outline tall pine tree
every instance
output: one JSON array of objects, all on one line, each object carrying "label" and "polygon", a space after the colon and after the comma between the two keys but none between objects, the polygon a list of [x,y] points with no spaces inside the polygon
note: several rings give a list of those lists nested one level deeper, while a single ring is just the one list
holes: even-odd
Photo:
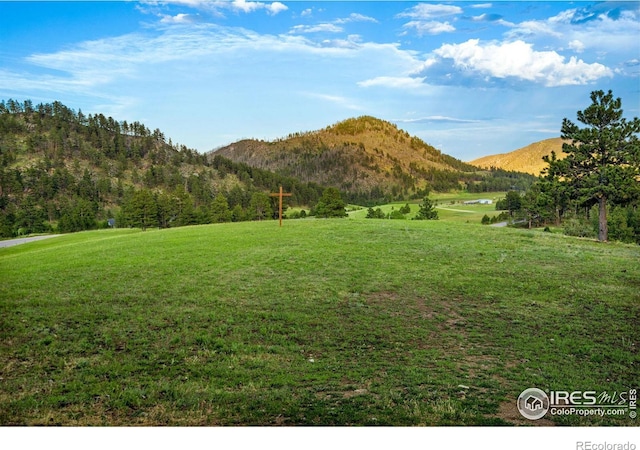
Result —
[{"label": "tall pine tree", "polygon": [[579,204],[586,206],[599,205],[599,226],[598,239],[606,242],[608,238],[607,215],[607,204],[627,204],[640,196],[640,144],[637,136],[640,131],[640,121],[637,117],[630,121],[622,118],[621,98],[614,99],[612,91],[604,92],[599,90],[591,93],[592,104],[583,111],[577,111],[577,119],[587,127],[582,128],[565,118],[562,124],[561,137],[569,142],[563,144],[563,150],[568,156],[563,160],[546,161],[552,165],[551,171],[561,178]]}]

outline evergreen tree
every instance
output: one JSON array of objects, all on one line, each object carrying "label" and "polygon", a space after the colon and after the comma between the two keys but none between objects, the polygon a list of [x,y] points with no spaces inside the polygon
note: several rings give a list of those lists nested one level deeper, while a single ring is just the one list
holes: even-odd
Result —
[{"label": "evergreen tree", "polygon": [[346,205],[342,199],[341,195],[338,189],[334,188],[326,188],[324,191],[315,208],[315,214],[317,217],[328,218],[339,218],[348,216],[345,209]]},{"label": "evergreen tree", "polygon": [[505,200],[505,207],[509,212],[510,216],[513,217],[514,213],[520,210],[522,206],[522,198],[519,192],[511,190],[507,192]]},{"label": "evergreen tree", "polygon": [[245,219],[246,214],[240,204],[236,204],[233,208],[231,212],[231,219],[233,222],[237,222],[244,221]]},{"label": "evergreen tree", "polygon": [[96,227],[96,211],[95,204],[81,197],[75,197],[68,202],[62,209],[60,219],[58,223],[58,230],[61,232],[73,232],[92,229]]},{"label": "evergreen tree", "polygon": [[542,191],[540,182],[532,185],[521,200],[521,211],[523,211],[524,218],[527,222],[529,228],[543,224],[545,224],[552,220],[554,216],[554,210],[553,199],[543,191]]},{"label": "evergreen tree", "polygon": [[417,214],[414,218],[414,220],[438,220],[438,212],[435,208],[435,206],[429,198],[430,197],[424,197],[423,202],[420,206],[419,210]]},{"label": "evergreen tree", "polygon": [[250,215],[250,220],[262,220],[268,217],[273,217],[273,210],[270,197],[266,194],[262,192],[254,192],[252,195],[249,207]]},{"label": "evergreen tree", "polygon": [[568,156],[563,160],[549,162],[553,171],[562,177],[564,184],[569,187],[572,196],[581,205],[588,207],[598,204],[598,241],[608,241],[607,216],[607,204],[625,204],[637,199],[640,194],[640,143],[637,136],[640,131],[640,121],[637,117],[630,121],[622,118],[621,98],[614,99],[612,92],[605,93],[600,90],[591,93],[592,104],[583,111],[577,111],[577,119],[587,127],[582,128],[565,118],[562,124],[561,137],[570,143],[563,143],[563,150]]},{"label": "evergreen tree", "polygon": [[46,232],[50,230],[49,226],[45,223],[46,219],[45,212],[35,202],[32,197],[27,196],[16,213],[15,218],[15,227],[17,230],[19,235],[25,234]]},{"label": "evergreen tree", "polygon": [[543,160],[550,165],[543,170],[538,184],[540,188],[541,193],[547,196],[550,205],[553,209],[554,220],[556,226],[560,226],[563,214],[569,206],[570,198],[569,192],[566,185],[562,182],[560,166],[554,151],[549,155],[543,157]]},{"label": "evergreen tree", "polygon": [[226,197],[220,192],[213,200],[210,207],[211,215],[211,222],[214,223],[227,222],[231,222],[232,214],[229,208],[229,204]]},{"label": "evergreen tree", "polygon": [[176,198],[171,195],[167,193],[163,193],[156,196],[157,212],[158,221],[161,228],[167,228],[171,226],[171,224],[176,218],[178,214],[177,211],[177,202]]},{"label": "evergreen tree", "polygon": [[381,208],[376,208],[375,212],[374,213],[374,218],[383,219],[387,218],[386,217],[385,213],[383,212]]},{"label": "evergreen tree", "polygon": [[127,217],[127,222],[132,226],[142,228],[143,232],[149,227],[153,227],[158,226],[157,208],[157,204],[153,194],[147,189],[141,189],[141,190],[134,192],[125,208]]}]

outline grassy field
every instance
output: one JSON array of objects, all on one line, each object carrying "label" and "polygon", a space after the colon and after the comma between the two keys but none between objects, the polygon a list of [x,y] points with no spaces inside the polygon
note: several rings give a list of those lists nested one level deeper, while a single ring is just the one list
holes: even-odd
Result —
[{"label": "grassy field", "polygon": [[[435,194],[433,199],[437,204],[438,213],[441,220],[455,221],[469,223],[479,224],[485,214],[490,217],[499,215],[500,211],[496,211],[496,202],[505,197],[506,192],[476,193],[443,193]],[[464,205],[464,201],[474,200],[478,199],[488,199],[492,200],[493,204],[478,204]]]},{"label": "grassy field", "polygon": [[[504,198],[506,193],[502,192],[482,193],[453,192],[451,193],[436,193],[429,198],[435,203],[438,211],[439,218],[443,220],[470,223],[480,224],[483,216],[486,214],[490,217],[499,215],[500,211],[496,211],[495,204],[497,200]],[[409,202],[396,202],[380,206],[373,207],[375,209],[379,208],[386,214],[399,209],[408,203],[411,209],[411,213],[406,215],[407,220],[413,218],[418,212],[422,200],[413,200]],[[349,212],[349,218],[362,219],[366,218],[368,208],[359,207]],[[474,200],[478,199],[489,199],[494,202],[491,204],[478,204],[464,205],[464,201]]]},{"label": "grassy field", "polygon": [[441,425],[637,425],[637,419],[564,416],[532,422],[520,417],[514,402],[523,389],[621,391],[637,388],[640,377],[638,330],[640,318],[640,246],[604,244],[554,234],[482,226],[461,221],[315,220],[286,221],[282,229],[273,221],[188,227],[158,231],[109,230],[72,234],[0,250],[0,425]]}]

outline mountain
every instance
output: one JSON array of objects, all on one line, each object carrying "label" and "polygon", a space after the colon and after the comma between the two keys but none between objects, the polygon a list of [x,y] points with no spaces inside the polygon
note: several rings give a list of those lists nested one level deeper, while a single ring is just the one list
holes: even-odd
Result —
[{"label": "mountain", "polygon": [[538,176],[547,165],[541,158],[550,154],[554,150],[559,160],[563,158],[567,155],[562,152],[562,146],[563,140],[560,138],[551,138],[536,142],[508,153],[485,156],[469,162],[472,165],[484,168],[489,168],[493,167],[508,170],[529,173]]},{"label": "mountain", "polygon": [[275,192],[280,185],[295,195],[288,200],[289,205],[313,205],[322,195],[323,187],[234,162],[220,156],[212,159],[186,147],[175,145],[158,129],[152,131],[139,122],[127,123],[100,114],[86,115],[59,103],[33,105],[31,101],[19,102],[10,100],[0,102],[0,237],[10,237],[23,234],[52,231],[65,232],[109,226],[109,219],[115,218],[117,226],[166,227],[217,222],[261,219],[273,213],[276,200],[269,198],[268,193]]},{"label": "mountain", "polygon": [[210,156],[221,155],[232,160],[302,180],[335,187],[356,197],[360,194],[366,198],[390,194],[394,197],[416,193],[427,188],[437,190],[447,190],[460,187],[460,181],[468,181],[469,175],[477,172],[477,168],[445,154],[418,138],[410,135],[393,124],[370,116],[362,116],[345,120],[317,131],[291,134],[285,138],[268,142],[260,140],[243,140],[213,151]]}]

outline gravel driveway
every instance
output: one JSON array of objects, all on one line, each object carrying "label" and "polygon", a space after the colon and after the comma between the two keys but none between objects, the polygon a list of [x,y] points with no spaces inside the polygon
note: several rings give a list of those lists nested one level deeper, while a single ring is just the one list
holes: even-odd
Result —
[{"label": "gravel driveway", "polygon": [[61,235],[42,235],[44,236],[39,236],[13,239],[9,240],[0,240],[0,248],[3,248],[21,244],[33,241],[36,241],[56,237]]}]

